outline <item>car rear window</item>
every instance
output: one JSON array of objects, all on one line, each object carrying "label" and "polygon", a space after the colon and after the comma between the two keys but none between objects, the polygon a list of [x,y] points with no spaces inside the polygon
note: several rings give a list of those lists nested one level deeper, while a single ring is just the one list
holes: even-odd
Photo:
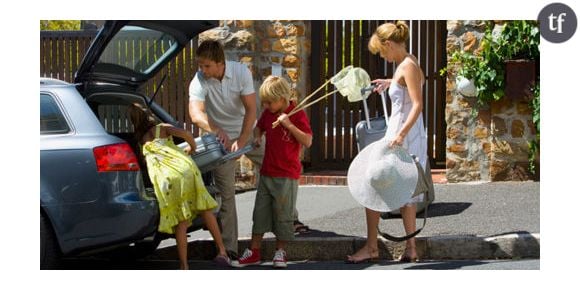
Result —
[{"label": "car rear window", "polygon": [[61,110],[53,96],[45,94],[40,93],[40,134],[64,134],[69,132],[70,128],[67,123],[65,118]]},{"label": "car rear window", "polygon": [[170,35],[163,32],[137,26],[124,26],[113,38],[107,46],[97,62],[103,63],[119,65],[136,72],[145,74],[149,73],[158,62],[164,59],[176,49],[178,44],[176,40]]}]

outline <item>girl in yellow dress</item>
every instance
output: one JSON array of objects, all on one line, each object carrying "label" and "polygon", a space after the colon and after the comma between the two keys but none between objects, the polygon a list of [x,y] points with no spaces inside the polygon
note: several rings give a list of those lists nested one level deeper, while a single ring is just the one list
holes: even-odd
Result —
[{"label": "girl in yellow dress", "polygon": [[[217,206],[216,202],[210,195],[204,185],[199,169],[189,156],[190,151],[195,150],[195,142],[192,134],[184,130],[165,123],[158,123],[148,110],[139,104],[136,103],[129,107],[128,112],[135,129],[135,136],[139,144],[143,144],[141,149],[146,161],[148,173],[152,183],[159,204],[160,216],[158,231],[170,234],[175,234],[181,269],[188,269],[187,248],[187,229],[197,214],[201,215],[215,242],[218,249],[218,255],[215,260],[219,265],[230,264],[216,219],[211,210]],[[173,141],[172,136],[176,136],[185,140],[190,145],[183,150],[176,146]]]}]

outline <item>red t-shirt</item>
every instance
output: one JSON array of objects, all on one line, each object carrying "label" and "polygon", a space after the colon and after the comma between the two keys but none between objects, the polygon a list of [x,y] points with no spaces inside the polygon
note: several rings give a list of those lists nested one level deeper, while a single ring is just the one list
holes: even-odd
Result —
[{"label": "red t-shirt", "polygon": [[[276,121],[279,115],[276,115],[265,109],[259,118],[257,125],[266,136],[265,153],[262,166],[260,173],[262,175],[273,177],[285,177],[299,180],[301,172],[301,163],[299,157],[301,145],[289,131],[284,126],[280,124],[276,128],[272,129],[272,123]],[[307,115],[302,109],[288,118],[292,123],[304,133],[312,135],[312,132]],[[286,115],[296,106],[293,102],[285,111]]]}]

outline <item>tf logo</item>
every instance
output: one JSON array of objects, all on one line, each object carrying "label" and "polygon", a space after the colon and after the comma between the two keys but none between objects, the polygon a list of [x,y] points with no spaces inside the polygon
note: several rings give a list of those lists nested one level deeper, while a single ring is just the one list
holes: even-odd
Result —
[{"label": "tf logo", "polygon": [[538,15],[538,20],[540,24],[540,33],[542,37],[548,41],[555,43],[560,43],[566,41],[572,37],[576,30],[577,24],[577,19],[573,10],[568,6],[562,3],[552,3],[543,8]]}]

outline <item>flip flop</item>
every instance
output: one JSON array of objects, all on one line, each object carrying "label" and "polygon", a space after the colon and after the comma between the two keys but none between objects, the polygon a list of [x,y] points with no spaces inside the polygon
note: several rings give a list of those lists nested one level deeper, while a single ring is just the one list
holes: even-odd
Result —
[{"label": "flip flop", "polygon": [[294,228],[294,232],[299,234],[303,234],[311,232],[309,227],[305,225],[301,222],[297,220],[293,222]]}]

